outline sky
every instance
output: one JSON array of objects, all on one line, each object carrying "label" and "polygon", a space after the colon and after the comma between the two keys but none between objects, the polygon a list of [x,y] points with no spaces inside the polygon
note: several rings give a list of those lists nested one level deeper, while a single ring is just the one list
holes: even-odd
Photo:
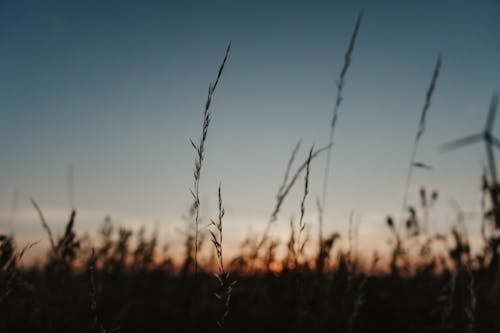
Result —
[{"label": "sky", "polygon": [[[409,195],[409,204],[418,204],[418,190],[422,185],[441,194],[431,215],[433,231],[448,230],[457,217],[451,202],[455,199],[466,213],[466,224],[472,232],[479,230],[480,202],[480,178],[485,160],[484,147],[479,144],[445,154],[438,153],[439,144],[482,130],[493,91],[500,89],[500,1],[140,1],[1,1],[0,13],[0,232],[14,232],[19,242],[43,240],[35,251],[43,252],[44,234],[29,198],[37,200],[54,232],[61,233],[72,206],[77,208],[76,230],[94,233],[108,214],[115,223],[131,226],[158,227],[162,240],[177,245],[187,222],[183,219],[192,201],[189,190],[193,181],[194,152],[188,139],[197,141],[201,132],[202,114],[209,83],[214,79],[228,41],[232,42],[231,52],[214,100],[200,187],[202,224],[217,214],[217,185],[222,184],[227,242],[235,246],[247,232],[261,232],[269,218],[288,158],[298,139],[303,143],[297,159],[304,162],[311,144],[320,147],[328,142],[329,125],[336,94],[336,84],[357,14],[364,8],[364,16],[347,77],[335,135],[325,214],[325,229],[345,231],[352,213],[360,223],[360,232],[371,236],[370,242],[383,244],[388,236],[384,223],[387,214],[399,216],[413,140],[437,55],[442,54],[443,65],[427,117],[427,126],[417,151],[417,160],[433,166],[431,170],[414,170]],[[321,193],[325,155],[312,161],[310,194],[306,202],[306,222],[314,231],[318,222],[314,199]],[[303,184],[302,178],[285,202],[274,231],[278,235],[288,235],[288,218],[299,215]]]}]

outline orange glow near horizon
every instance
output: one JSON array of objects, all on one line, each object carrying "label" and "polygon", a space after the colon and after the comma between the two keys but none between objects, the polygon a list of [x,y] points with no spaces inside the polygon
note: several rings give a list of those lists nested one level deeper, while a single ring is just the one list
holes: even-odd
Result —
[{"label": "orange glow near horizon", "polygon": [[[391,235],[389,231],[381,232],[359,233],[357,242],[349,246],[346,239],[342,239],[335,244],[331,253],[329,268],[335,270],[339,264],[338,259],[341,254],[345,254],[350,250],[357,263],[357,268],[362,272],[377,275],[383,275],[389,272],[391,249],[389,242]],[[159,267],[167,259],[171,260],[174,271],[179,271],[184,259],[185,250],[181,242],[176,248],[170,246],[165,254],[162,250],[164,244],[158,244],[153,261],[152,266]],[[38,243],[26,251],[21,261],[21,265],[26,268],[32,267],[37,268],[42,268],[47,260],[48,246]],[[207,241],[200,250],[199,257],[199,265],[206,270],[215,272],[217,270],[215,254],[212,244]],[[282,238],[275,255],[275,260],[270,263],[269,270],[277,275],[284,270],[286,265],[285,260],[287,253],[286,245],[287,239]],[[229,237],[224,241],[232,246],[223,247],[223,254],[226,267],[231,271],[231,261],[241,254],[242,249],[238,246],[240,241]],[[448,249],[453,246],[453,240],[449,237],[446,241],[446,247],[443,242],[432,248],[432,254],[445,258],[446,267],[453,267],[448,257]],[[308,262],[309,267],[314,267],[317,244],[310,242],[305,251],[305,256],[301,263]],[[410,271],[415,269],[419,265],[423,263],[418,251],[418,246],[414,245],[409,252]],[[90,256],[88,249],[79,255],[74,267],[76,271],[83,271],[86,263]],[[470,242],[473,254],[481,249],[482,242],[481,238],[470,238]],[[260,258],[253,266],[253,270],[263,272],[268,269]],[[129,244],[130,252],[134,250],[135,240]],[[126,261],[130,265],[132,261],[131,256]],[[437,270],[444,268],[438,265]]]}]

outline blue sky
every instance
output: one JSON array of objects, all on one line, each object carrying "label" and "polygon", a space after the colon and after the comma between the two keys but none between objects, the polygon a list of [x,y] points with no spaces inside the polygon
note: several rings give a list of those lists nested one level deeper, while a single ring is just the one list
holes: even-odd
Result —
[{"label": "blue sky", "polygon": [[[350,212],[354,210],[368,232],[382,231],[386,214],[399,214],[412,142],[437,54],[442,54],[443,64],[417,159],[432,165],[432,171],[415,170],[409,200],[415,203],[418,188],[422,185],[440,190],[441,198],[434,214],[435,229],[447,229],[455,217],[449,201],[454,197],[470,215],[467,222],[471,229],[477,228],[479,208],[479,183],[485,149],[479,145],[444,155],[437,152],[438,144],[482,129],[492,91],[500,88],[500,7],[499,1],[294,1],[178,1],[101,1],[69,2],[7,1],[0,3],[0,228],[7,231],[16,191],[19,199],[15,212],[13,230],[23,240],[44,238],[28,198],[36,198],[55,229],[60,231],[70,208],[67,175],[70,164],[74,167],[75,203],[79,213],[78,229],[94,231],[108,213],[118,224],[159,226],[163,237],[171,241],[181,236],[176,230],[185,223],[181,218],[189,206],[194,154],[188,138],[197,139],[201,130],[202,112],[209,82],[213,79],[228,41],[233,42],[229,60],[213,102],[213,120],[208,134],[207,155],[201,181],[202,214],[205,220],[215,215],[217,185],[222,182],[228,234],[235,239],[242,239],[246,230],[261,231],[269,215],[291,150],[300,138],[304,143],[299,158],[305,160],[309,145],[321,146],[327,142],[336,82],[358,10],[364,8],[365,14],[349,73],[335,136],[325,224],[328,230],[345,230]],[[315,194],[320,194],[325,157],[314,160],[311,172],[311,195],[307,203],[307,223],[316,226]],[[288,233],[288,217],[298,214],[302,189],[301,181],[284,207],[276,232]]]}]

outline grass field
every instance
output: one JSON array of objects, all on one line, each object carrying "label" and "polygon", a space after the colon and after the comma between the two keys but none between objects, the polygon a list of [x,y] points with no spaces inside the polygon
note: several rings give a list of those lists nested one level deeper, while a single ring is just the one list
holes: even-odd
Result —
[{"label": "grass field", "polygon": [[[407,176],[402,198],[401,216],[387,216],[385,241],[390,245],[387,254],[358,252],[359,229],[352,219],[347,234],[324,231],[323,213],[327,202],[331,159],[335,159],[334,136],[344,99],[345,84],[354,61],[358,34],[362,32],[363,12],[359,12],[345,52],[344,61],[337,81],[333,111],[327,128],[329,140],[323,145],[307,147],[307,159],[298,161],[299,142],[291,152],[272,212],[264,229],[243,238],[237,253],[229,255],[225,248],[224,182],[217,188],[217,215],[202,225],[200,188],[210,135],[214,99],[231,55],[231,42],[227,47],[213,82],[209,85],[199,138],[190,141],[194,151],[193,181],[190,187],[192,200],[184,228],[182,258],[174,257],[159,239],[157,230],[133,230],[107,219],[95,236],[79,233],[77,210],[71,211],[64,232],[57,236],[45,218],[43,209],[34,199],[31,204],[50,245],[39,265],[27,266],[21,264],[24,256],[38,244],[19,244],[14,234],[0,234],[0,332],[257,332],[500,332],[500,204],[493,147],[499,144],[490,132],[496,111],[496,95],[493,96],[484,134],[451,143],[443,148],[452,149],[475,140],[486,140],[489,164],[483,177],[482,208],[481,246],[472,252],[470,239],[460,213],[447,235],[430,232],[430,212],[439,198],[438,191],[429,191],[422,187],[418,195],[420,203],[411,205],[408,199],[414,168],[431,168],[417,159],[420,139],[424,136],[433,96],[439,93],[439,78],[442,62],[438,55],[434,68],[429,70],[430,80],[427,91],[422,92],[423,103],[412,146]],[[306,201],[312,201],[310,190],[311,163],[319,156],[325,156],[323,191],[316,199],[318,235],[310,233]],[[271,233],[292,188],[299,189],[302,198],[297,204],[298,215],[290,220],[289,234],[277,238]]]}]

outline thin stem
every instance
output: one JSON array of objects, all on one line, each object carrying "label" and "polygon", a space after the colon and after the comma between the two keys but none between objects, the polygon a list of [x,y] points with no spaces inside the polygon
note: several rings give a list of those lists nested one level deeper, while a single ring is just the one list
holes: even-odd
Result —
[{"label": "thin stem", "polygon": [[[275,207],[270,217],[260,240],[255,247],[252,254],[252,259],[256,259],[260,250],[265,243],[268,239],[271,226],[276,222],[278,214],[283,203],[286,197],[298,178],[301,173],[307,166],[308,158],[305,162],[300,165],[291,179],[286,186],[281,185],[282,191],[276,196],[276,202]],[[311,161],[313,159],[326,150],[331,146],[328,145],[313,152],[310,157]]]},{"label": "thin stem", "polygon": [[199,208],[200,204],[199,191],[199,185],[204,157],[205,157],[205,145],[208,133],[208,129],[211,119],[211,110],[210,108],[213,96],[221,76],[228,57],[231,45],[231,41],[226,48],[225,55],[221,64],[219,67],[218,73],[215,81],[209,85],[207,98],[203,114],[202,134],[198,146],[191,139],[190,141],[196,153],[195,155],[194,180],[193,188],[191,192],[193,199],[192,211],[194,212],[195,236],[194,268],[194,273],[197,274],[198,270],[198,259],[197,261],[198,252],[199,216]]},{"label": "thin stem", "polygon": [[[331,161],[331,148],[333,144],[334,132],[338,117],[339,108],[343,100],[342,94],[345,83],[345,77],[352,61],[352,55],[362,20],[363,16],[363,10],[361,10],[358,15],[352,35],[344,59],[344,63],[337,84],[337,91],[336,98],[332,114],[332,118],[330,126],[329,139],[328,141],[329,147],[327,154],[323,182],[323,187],[321,201],[321,214],[325,213],[324,212],[327,196],[327,192]],[[322,220],[321,216],[320,220]]]},{"label": "thin stem", "polygon": [[406,209],[408,198],[409,189],[411,182],[413,171],[416,161],[416,155],[418,147],[418,144],[426,128],[426,118],[427,112],[431,104],[431,100],[434,92],[441,65],[441,56],[438,56],[434,69],[432,79],[426,94],[425,103],[421,115],[419,122],[417,132],[413,144],[411,156],[406,180],[401,211],[401,216],[399,225],[398,229],[401,229],[401,227],[404,222],[404,213]]}]

